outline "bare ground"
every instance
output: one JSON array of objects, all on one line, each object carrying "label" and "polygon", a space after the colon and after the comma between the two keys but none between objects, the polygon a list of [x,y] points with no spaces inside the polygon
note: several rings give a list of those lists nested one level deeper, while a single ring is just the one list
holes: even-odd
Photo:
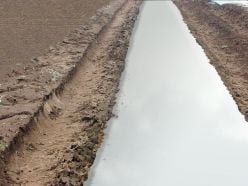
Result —
[{"label": "bare ground", "polygon": [[[11,155],[22,142],[23,137],[33,128],[40,114],[45,111],[45,102],[53,97],[53,95],[61,92],[64,86],[70,79],[76,70],[82,59],[91,45],[91,44],[104,29],[124,2],[123,0],[117,0],[112,2],[110,6],[99,9],[95,15],[77,29],[70,33],[64,40],[53,47],[50,47],[49,51],[44,55],[32,60],[32,65],[26,67],[21,70],[10,73],[0,85],[0,168],[0,183],[5,186],[5,172],[4,165]],[[55,109],[49,109],[49,117],[55,117],[60,109],[55,107]]]},{"label": "bare ground", "polygon": [[205,51],[211,63],[216,69],[236,102],[241,112],[245,117],[248,122],[248,48],[248,13],[247,9],[233,5],[217,5],[211,4],[206,0],[196,1],[181,0],[174,2],[180,10],[188,27],[196,39]]},{"label": "bare ground", "polygon": [[72,31],[80,25],[86,22],[89,18],[95,14],[96,10],[109,3],[112,0],[36,0],[16,0],[12,1],[6,0],[0,0],[0,43],[1,41],[0,50],[0,85],[8,79],[8,75],[9,73],[22,71],[29,66],[32,65],[31,59],[46,53],[49,47],[54,45]]},{"label": "bare ground", "polygon": [[[59,92],[54,91],[45,102],[42,106],[44,112],[38,112],[38,115],[34,118],[32,126],[27,131],[22,128],[24,135],[23,140],[13,153],[9,153],[10,158],[5,161],[6,173],[2,179],[2,185],[82,185],[87,178],[88,172],[95,158],[96,152],[104,136],[103,131],[107,122],[112,115],[112,108],[114,104],[115,95],[118,90],[119,79],[124,66],[125,57],[128,47],[129,40],[135,19],[138,13],[139,1],[127,1],[108,25],[93,41],[86,51],[73,74],[69,73],[62,74],[67,79],[71,77],[70,81],[63,85]],[[18,127],[22,126],[30,120],[31,115],[24,112],[9,117],[2,115],[2,121],[8,125],[15,117],[13,124]],[[75,37],[65,39],[66,43],[76,42]],[[74,48],[80,49],[81,45],[75,45]],[[58,54],[63,60],[63,52]],[[9,139],[3,134],[4,138],[0,140]],[[92,23],[98,20],[96,16]],[[44,60],[37,60],[44,63]],[[5,133],[10,133],[6,129]],[[99,14],[99,17],[104,17]],[[75,68],[75,64],[72,68]]]}]

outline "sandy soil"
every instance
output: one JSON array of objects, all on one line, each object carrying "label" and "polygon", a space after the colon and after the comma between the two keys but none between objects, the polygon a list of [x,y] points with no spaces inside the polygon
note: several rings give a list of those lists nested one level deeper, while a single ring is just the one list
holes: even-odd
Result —
[{"label": "sandy soil", "polygon": [[6,75],[22,70],[31,64],[32,67],[31,59],[45,53],[50,46],[54,45],[65,37],[69,33],[77,27],[82,24],[95,14],[96,10],[107,4],[112,0],[36,0],[17,0],[13,1],[5,0],[0,0],[0,43],[1,41],[0,50],[0,84],[6,81]]},{"label": "sandy soil", "polygon": [[[17,81],[7,88],[2,89],[2,93],[11,93],[11,98],[2,99],[4,104],[1,111],[0,107],[0,131],[2,150],[2,167],[5,167],[4,175],[0,175],[1,185],[82,185],[95,158],[96,151],[102,141],[103,133],[106,123],[112,115],[112,111],[121,73],[124,67],[124,62],[132,29],[138,12],[140,1],[131,1],[119,0],[112,3],[108,8],[98,11],[97,15],[66,38],[46,55],[36,59],[34,69],[27,70],[25,75],[19,75]],[[12,93],[21,89],[21,96]],[[24,99],[24,92],[25,88],[29,97]],[[34,91],[38,84],[40,88]]]},{"label": "sandy soil", "polygon": [[243,8],[233,5],[224,5],[222,6],[211,4],[204,0],[200,1],[195,1],[181,0],[175,2],[183,15],[185,21],[189,27],[192,33],[205,51],[211,63],[216,69],[238,105],[239,109],[248,122],[248,63],[248,11]]}]

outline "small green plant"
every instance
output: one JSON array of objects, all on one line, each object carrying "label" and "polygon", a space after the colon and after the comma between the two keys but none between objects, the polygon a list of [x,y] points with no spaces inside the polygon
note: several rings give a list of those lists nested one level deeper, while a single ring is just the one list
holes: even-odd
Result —
[{"label": "small green plant", "polygon": [[4,141],[0,140],[0,151],[3,151],[6,147],[6,143]]}]

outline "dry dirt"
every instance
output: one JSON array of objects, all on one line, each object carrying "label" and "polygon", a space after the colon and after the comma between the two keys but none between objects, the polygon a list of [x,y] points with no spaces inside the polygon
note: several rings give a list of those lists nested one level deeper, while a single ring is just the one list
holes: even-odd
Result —
[{"label": "dry dirt", "polygon": [[[24,103],[23,98],[15,100],[14,93],[10,98],[5,100],[5,103],[12,103],[7,113],[0,109],[1,132],[0,132],[2,147],[2,166],[4,175],[0,175],[1,185],[82,185],[87,178],[88,172],[95,158],[96,152],[102,140],[104,135],[103,131],[107,122],[112,115],[112,109],[115,99],[115,95],[118,90],[119,79],[124,68],[126,54],[132,29],[139,9],[140,1],[127,0],[119,0],[112,3],[108,8],[100,10],[97,14],[88,24],[81,27],[65,39],[54,48],[51,49],[49,54],[35,60],[38,65],[36,68],[27,71],[27,75],[21,75],[14,84],[2,92],[14,92],[21,88],[23,94],[23,87],[27,87],[34,82],[37,84],[36,76],[32,73],[28,76],[30,71],[37,70],[53,70],[52,76],[37,73],[42,78],[47,80],[38,82],[41,87],[46,83],[50,85],[46,88],[52,93],[46,94],[40,93],[42,88],[37,90],[36,94],[41,94],[40,98],[34,99],[26,98]],[[47,81],[50,79],[55,77],[55,81]],[[3,105],[4,108],[10,105]],[[32,95],[28,91],[27,95]],[[26,105],[26,109],[22,110]],[[43,95],[45,98],[41,99]]]},{"label": "dry dirt", "polygon": [[245,117],[248,122],[248,13],[247,9],[233,5],[220,5],[208,3],[207,0],[196,1],[182,0],[174,1],[180,10],[188,27],[196,39],[205,51],[211,63],[216,69],[236,102],[241,112]]},{"label": "dry dirt", "polygon": [[54,45],[73,30],[88,20],[88,19],[95,14],[96,10],[103,6],[108,4],[111,0],[0,0],[0,43],[1,41],[0,50],[0,84],[6,81],[7,75],[12,73],[13,71],[18,73],[28,66],[32,66],[31,59],[41,55],[47,52],[48,47]]}]

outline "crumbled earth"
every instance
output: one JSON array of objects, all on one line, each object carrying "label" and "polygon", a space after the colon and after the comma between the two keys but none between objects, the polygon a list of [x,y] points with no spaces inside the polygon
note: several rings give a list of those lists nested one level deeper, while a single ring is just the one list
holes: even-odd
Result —
[{"label": "crumbled earth", "polygon": [[1,185],[82,185],[87,178],[88,172],[95,158],[96,152],[104,137],[104,129],[108,120],[112,115],[112,108],[115,102],[115,95],[118,90],[119,80],[124,67],[131,32],[139,9],[140,1],[116,0],[109,6],[101,9],[89,22],[73,32],[60,43],[50,49],[49,53],[34,60],[34,68],[26,70],[26,74],[18,74],[12,84],[0,87],[0,93],[12,92],[10,94],[2,96],[0,111],[0,145],[1,159],[0,164],[4,175],[0,175]]},{"label": "crumbled earth", "polygon": [[182,13],[184,19],[193,35],[205,51],[212,65],[214,66],[239,107],[239,109],[248,122],[248,63],[248,13],[247,8],[228,4],[220,6],[220,5],[211,3],[206,0],[197,1],[177,0],[175,3]]}]

